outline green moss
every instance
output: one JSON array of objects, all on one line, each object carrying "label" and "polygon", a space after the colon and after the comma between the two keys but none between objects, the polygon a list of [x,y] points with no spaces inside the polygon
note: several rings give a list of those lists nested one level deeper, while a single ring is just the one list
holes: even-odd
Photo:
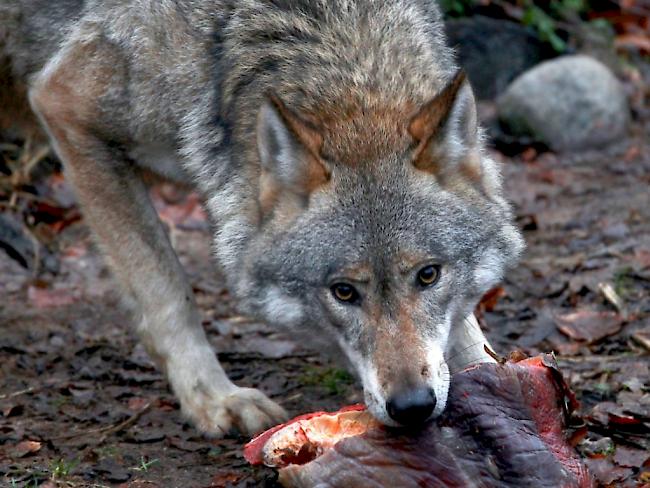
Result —
[{"label": "green moss", "polygon": [[61,479],[66,477],[76,468],[80,461],[76,459],[66,460],[62,458],[54,461],[50,464],[50,471],[52,479]]},{"label": "green moss", "polygon": [[614,284],[614,288],[617,294],[623,299],[624,299],[631,294],[633,287],[633,280],[630,276],[634,270],[630,267],[619,268],[614,274],[613,279]]},{"label": "green moss", "polygon": [[322,387],[331,395],[342,395],[354,381],[354,378],[345,370],[338,368],[324,368],[310,367],[304,374],[299,377],[299,381],[303,384],[309,386],[317,386]]}]

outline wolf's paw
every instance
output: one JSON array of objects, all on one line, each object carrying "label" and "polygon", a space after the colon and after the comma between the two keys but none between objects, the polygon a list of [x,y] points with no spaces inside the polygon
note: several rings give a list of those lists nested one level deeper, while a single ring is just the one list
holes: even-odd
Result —
[{"label": "wolf's paw", "polygon": [[195,424],[198,429],[211,436],[221,437],[233,429],[237,430],[243,434],[251,436],[286,420],[287,415],[284,409],[270,399],[259,390],[251,388],[235,387],[226,394],[211,398],[203,397],[202,401],[197,402],[195,397],[190,403],[183,406],[183,410],[187,417]]}]

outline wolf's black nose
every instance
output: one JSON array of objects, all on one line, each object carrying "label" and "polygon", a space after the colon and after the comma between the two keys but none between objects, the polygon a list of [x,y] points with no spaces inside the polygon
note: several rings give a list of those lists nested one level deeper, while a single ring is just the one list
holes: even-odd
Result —
[{"label": "wolf's black nose", "polygon": [[392,396],[386,403],[387,412],[392,419],[404,426],[414,426],[424,423],[431,415],[436,405],[436,399],[434,391],[429,388],[421,388],[419,389],[409,390]]}]

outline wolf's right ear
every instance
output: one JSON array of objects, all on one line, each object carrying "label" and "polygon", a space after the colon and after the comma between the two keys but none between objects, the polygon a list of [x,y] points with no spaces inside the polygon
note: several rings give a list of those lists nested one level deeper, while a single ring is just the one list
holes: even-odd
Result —
[{"label": "wolf's right ear", "polygon": [[460,175],[471,180],[475,184],[482,185],[483,171],[479,155],[480,149],[480,137],[477,121],[476,104],[472,90],[464,72],[459,69],[443,89],[435,97],[422,107],[410,121],[409,130],[417,145],[413,158],[414,165],[419,169],[434,174],[442,183],[455,176]]},{"label": "wolf's right ear", "polygon": [[289,110],[277,96],[270,94],[260,110],[257,123],[257,144],[262,167],[261,192],[260,198],[264,207],[272,206],[279,195],[288,192],[296,196],[306,197],[315,189],[329,180],[329,174],[320,156],[323,140],[322,136],[314,126]]}]

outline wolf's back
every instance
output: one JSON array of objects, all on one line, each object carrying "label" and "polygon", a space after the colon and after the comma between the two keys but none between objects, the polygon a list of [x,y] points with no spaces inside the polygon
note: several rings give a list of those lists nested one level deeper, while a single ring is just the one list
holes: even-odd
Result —
[{"label": "wolf's back", "polygon": [[391,147],[395,141],[385,134],[399,135],[394,125],[437,94],[456,71],[453,51],[447,46],[440,12],[434,0],[283,0],[263,1],[237,2],[221,30],[221,57],[219,63],[220,109],[223,119],[237,116],[235,138],[244,141],[255,128],[256,115],[266,93],[273,92],[288,106],[323,128],[326,140],[332,146],[330,155],[340,161],[357,160],[362,151],[366,159],[371,159],[382,142]]},{"label": "wolf's back", "polygon": [[224,48],[227,54],[226,99],[246,91],[249,85],[271,79],[288,88],[287,92],[304,93],[313,100],[325,96],[334,99],[342,94],[334,93],[338,86],[356,92],[383,91],[388,97],[417,96],[423,89],[429,92],[422,96],[432,96],[454,70],[452,51],[447,47],[440,13],[434,0],[274,0],[273,2],[257,1],[242,2],[236,6],[223,29]]}]

